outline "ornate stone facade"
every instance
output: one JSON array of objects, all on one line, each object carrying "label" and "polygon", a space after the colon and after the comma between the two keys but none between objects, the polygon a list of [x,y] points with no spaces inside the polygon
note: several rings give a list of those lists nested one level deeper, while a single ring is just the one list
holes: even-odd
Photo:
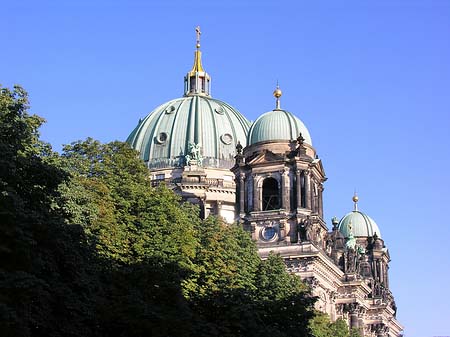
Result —
[{"label": "ornate stone facade", "polygon": [[339,223],[336,218],[332,220],[333,228],[329,232],[323,218],[323,205],[322,201],[323,185],[326,179],[321,160],[317,156],[313,147],[304,143],[300,134],[297,141],[270,141],[258,143],[237,151],[236,163],[232,170],[235,175],[236,189],[236,211],[243,226],[250,231],[259,248],[260,255],[264,260],[272,250],[283,258],[289,271],[298,275],[312,287],[314,295],[318,297],[317,309],[329,314],[332,320],[343,318],[351,328],[357,328],[363,336],[384,337],[400,337],[403,328],[396,318],[396,305],[388,284],[388,264],[390,260],[388,251],[383,241],[376,232],[371,236],[354,236],[350,227],[350,234],[346,238],[339,229]]}]

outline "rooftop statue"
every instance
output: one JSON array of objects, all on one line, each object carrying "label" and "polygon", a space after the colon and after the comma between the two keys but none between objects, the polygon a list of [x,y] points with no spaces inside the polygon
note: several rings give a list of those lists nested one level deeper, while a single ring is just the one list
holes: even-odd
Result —
[{"label": "rooftop statue", "polygon": [[351,223],[349,223],[348,226],[349,233],[346,244],[346,248],[349,249],[355,250],[356,244],[356,240],[353,234],[352,227]]},{"label": "rooftop statue", "polygon": [[189,142],[188,145],[188,153],[185,157],[186,163],[186,165],[193,165],[202,166],[203,161],[203,157],[200,153],[201,146],[200,144],[196,144],[193,142]]}]

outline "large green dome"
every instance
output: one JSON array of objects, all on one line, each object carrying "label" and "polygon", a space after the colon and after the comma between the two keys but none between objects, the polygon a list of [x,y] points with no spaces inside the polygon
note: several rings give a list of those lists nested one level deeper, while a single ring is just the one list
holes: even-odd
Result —
[{"label": "large green dome", "polygon": [[381,233],[378,226],[375,221],[365,214],[357,210],[355,210],[345,215],[340,221],[338,225],[338,229],[346,238],[349,237],[350,231],[352,232],[355,237],[372,237],[376,233],[379,238],[381,238]]},{"label": "large green dome", "polygon": [[140,153],[141,158],[148,164],[149,168],[163,168],[180,166],[184,164],[184,160],[189,150],[189,142],[199,144],[204,167],[219,167],[228,168],[233,166],[236,146],[238,141],[245,147],[247,133],[250,125],[249,121],[235,109],[226,103],[208,96],[195,94],[172,100],[159,106],[138,123],[136,127],[128,137],[127,142]]},{"label": "large green dome", "polygon": [[285,110],[276,109],[265,113],[258,118],[252,125],[248,134],[247,143],[250,145],[260,142],[269,141],[289,141],[296,140],[300,133],[302,134],[305,143],[312,145],[312,141],[308,130],[302,121],[290,112]]}]

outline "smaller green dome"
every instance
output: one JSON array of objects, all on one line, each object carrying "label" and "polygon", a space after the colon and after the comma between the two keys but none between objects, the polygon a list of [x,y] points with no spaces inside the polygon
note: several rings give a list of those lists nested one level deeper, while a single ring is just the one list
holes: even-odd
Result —
[{"label": "smaller green dome", "polygon": [[[378,226],[375,221],[365,214],[359,211],[355,210],[343,216],[338,225],[339,231],[343,234],[345,238],[348,238],[352,232],[355,237],[372,237],[376,233],[379,238],[381,238],[381,234]],[[349,228],[351,224],[351,229]]]},{"label": "smaller green dome", "polygon": [[267,141],[289,141],[296,140],[300,133],[301,133],[306,144],[312,145],[312,141],[308,130],[302,121],[290,112],[285,110],[276,109],[265,113],[258,118],[252,125],[248,133],[247,144],[250,145],[260,142]]}]

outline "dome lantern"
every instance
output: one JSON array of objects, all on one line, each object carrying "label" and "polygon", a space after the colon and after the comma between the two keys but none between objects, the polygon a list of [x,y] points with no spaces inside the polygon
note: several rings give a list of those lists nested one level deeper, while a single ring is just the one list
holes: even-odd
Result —
[{"label": "dome lantern", "polygon": [[200,39],[201,31],[198,25],[195,30],[196,30],[196,49],[194,59],[194,63],[192,68],[187,74],[184,79],[185,86],[184,92],[184,96],[191,96],[195,95],[210,96],[210,83],[211,79],[209,75],[203,68],[201,58],[200,43]]}]

